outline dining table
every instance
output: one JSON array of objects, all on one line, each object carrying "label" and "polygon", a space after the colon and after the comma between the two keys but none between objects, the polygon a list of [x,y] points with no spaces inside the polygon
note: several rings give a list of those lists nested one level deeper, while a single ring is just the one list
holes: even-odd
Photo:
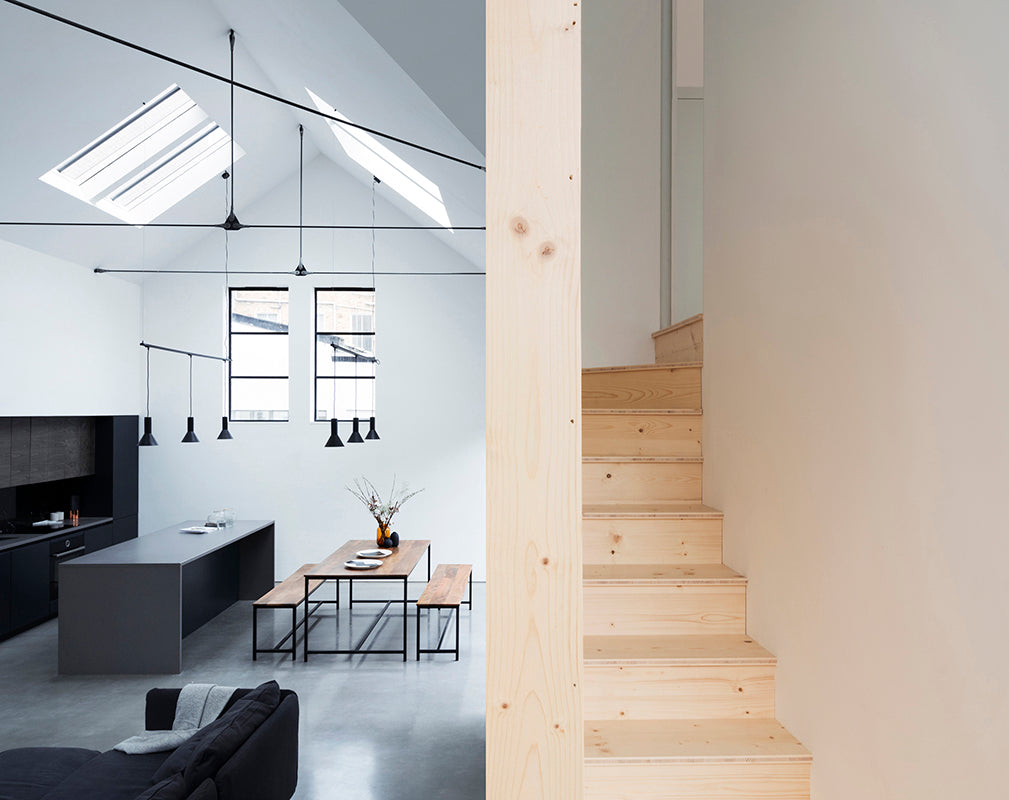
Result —
[{"label": "dining table", "polygon": [[[382,564],[370,569],[356,569],[346,563],[360,560],[358,553],[377,549],[374,539],[368,540],[350,540],[304,573],[304,618],[303,657],[306,663],[310,654],[400,654],[407,661],[408,581],[425,553],[427,558],[427,581],[431,574],[431,540],[400,540],[398,547],[384,548],[391,553],[379,560]],[[381,604],[382,608],[362,636],[348,649],[311,649],[309,642],[311,626],[311,614],[324,604],[340,607],[340,584],[345,581],[349,584],[349,609],[354,607],[354,581],[402,583],[401,599],[398,592],[395,597],[358,599],[357,604]],[[391,607],[402,603],[403,621],[402,649],[364,649],[368,639]],[[335,600],[309,599],[324,582],[336,581]]]}]

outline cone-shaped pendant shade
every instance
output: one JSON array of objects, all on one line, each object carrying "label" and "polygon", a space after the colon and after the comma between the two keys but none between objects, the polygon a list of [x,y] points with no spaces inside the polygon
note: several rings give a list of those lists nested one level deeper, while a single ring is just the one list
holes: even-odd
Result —
[{"label": "cone-shaped pendant shade", "polygon": [[228,425],[229,423],[227,416],[222,416],[222,430],[218,436],[218,440],[233,440],[234,438],[232,434],[230,433]]},{"label": "cone-shaped pendant shade", "polygon": [[348,440],[349,443],[363,443],[364,440],[361,435],[359,429],[359,418],[355,417],[353,420],[353,430],[351,435]]},{"label": "cone-shaped pendant shade", "polygon": [[331,424],[331,434],[324,447],[344,447],[344,443],[340,438],[338,432],[338,418],[333,418],[330,420]]},{"label": "cone-shaped pendant shade", "polygon": [[194,418],[190,416],[187,419],[187,432],[182,440],[183,443],[198,443],[199,440],[194,431]]},{"label": "cone-shaped pendant shade", "polygon": [[366,440],[379,440],[380,438],[377,433],[376,426],[376,419],[373,415],[370,419],[370,426],[368,434],[365,437]]},{"label": "cone-shaped pendant shade", "polygon": [[152,433],[152,418],[148,416],[144,418],[144,433],[139,442],[139,446],[157,446],[158,443]]}]

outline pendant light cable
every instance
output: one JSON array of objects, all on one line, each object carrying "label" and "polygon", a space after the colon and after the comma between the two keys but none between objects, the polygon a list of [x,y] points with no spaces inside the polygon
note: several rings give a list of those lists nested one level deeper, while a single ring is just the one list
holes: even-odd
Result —
[{"label": "pendant light cable", "polygon": [[[380,182],[379,178],[373,175],[372,190],[372,219],[371,242],[372,301],[373,333],[376,328],[375,322],[376,298],[376,232],[375,228],[376,220],[376,194],[377,186]],[[373,366],[372,387],[372,403],[371,416],[373,421],[376,413],[377,393],[377,366]],[[372,357],[377,356],[377,348],[375,347],[376,337],[372,336],[373,348]],[[374,430],[374,423],[371,428]]]},{"label": "pendant light cable", "polygon": [[234,107],[235,85],[234,77],[235,73],[234,66],[235,43],[236,39],[234,29],[229,29],[230,61],[230,154],[231,167],[230,171],[231,193],[230,212],[227,218],[231,219],[235,218],[234,205],[235,146],[235,114]]},{"label": "pendant light cable", "polygon": [[307,275],[307,271],[303,263],[303,197],[304,175],[304,160],[303,156],[304,146],[304,130],[303,126],[299,124],[299,228],[299,260],[294,272],[295,275],[301,277]]},{"label": "pendant light cable", "polygon": [[150,348],[146,348],[147,371],[146,378],[146,417],[150,417]]},{"label": "pendant light cable", "polygon": [[189,416],[192,418],[193,414],[193,356],[189,354]]}]

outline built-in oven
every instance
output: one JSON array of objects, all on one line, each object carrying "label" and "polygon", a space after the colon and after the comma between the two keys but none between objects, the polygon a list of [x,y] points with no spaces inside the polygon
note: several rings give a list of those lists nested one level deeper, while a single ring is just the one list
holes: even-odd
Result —
[{"label": "built-in oven", "polygon": [[59,565],[84,554],[85,550],[84,533],[80,532],[75,534],[60,536],[50,541],[50,570],[49,574],[50,598],[50,612],[55,615],[58,611],[58,571]]}]

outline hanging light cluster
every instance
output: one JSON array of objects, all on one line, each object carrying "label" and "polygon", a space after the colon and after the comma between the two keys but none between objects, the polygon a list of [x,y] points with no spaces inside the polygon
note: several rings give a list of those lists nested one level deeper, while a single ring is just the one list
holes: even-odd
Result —
[{"label": "hanging light cluster", "polygon": [[[144,433],[139,442],[138,446],[159,446],[152,432],[152,419],[150,413],[150,351],[153,349],[185,355],[189,357],[189,415],[187,419],[187,430],[181,441],[185,443],[199,443],[199,439],[195,431],[195,420],[193,412],[193,357],[217,360],[227,363],[230,359],[207,355],[142,342],[139,344],[147,350],[147,381],[146,385],[147,393],[146,415],[144,419]],[[216,439],[220,440],[233,440],[235,436],[228,430],[228,418],[226,414],[222,418],[222,430]]]}]

